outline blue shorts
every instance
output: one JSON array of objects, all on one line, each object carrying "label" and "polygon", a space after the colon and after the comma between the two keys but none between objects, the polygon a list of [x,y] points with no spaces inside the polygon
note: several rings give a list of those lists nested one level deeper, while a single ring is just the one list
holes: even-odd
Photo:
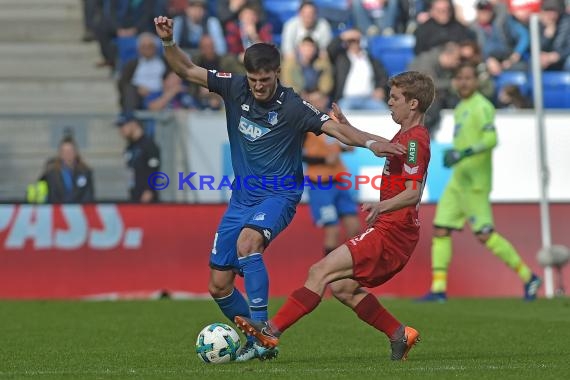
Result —
[{"label": "blue shorts", "polygon": [[290,200],[279,198],[268,198],[254,206],[241,204],[235,201],[231,200],[215,234],[213,246],[210,258],[210,267],[219,270],[233,270],[240,274],[237,251],[237,241],[241,230],[245,227],[251,228],[259,232],[263,235],[266,248],[273,239],[274,239],[289,225],[295,215],[297,203]]},{"label": "blue shorts", "polygon": [[337,225],[340,218],[349,215],[357,215],[358,211],[358,207],[349,190],[341,190],[334,185],[330,188],[326,187],[314,186],[314,189],[309,187],[309,203],[314,223],[318,226]]}]

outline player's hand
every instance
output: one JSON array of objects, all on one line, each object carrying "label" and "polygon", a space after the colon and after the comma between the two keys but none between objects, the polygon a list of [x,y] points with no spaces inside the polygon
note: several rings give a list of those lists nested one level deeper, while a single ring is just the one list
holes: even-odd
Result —
[{"label": "player's hand", "polygon": [[379,142],[378,141],[370,145],[370,149],[376,156],[381,157],[387,157],[391,156],[396,155],[396,156],[405,154],[407,152],[407,148],[399,143]]},{"label": "player's hand", "polygon": [[451,167],[460,161],[462,157],[461,158],[461,154],[458,150],[450,149],[445,151],[444,156],[444,161],[443,163],[444,167],[449,168]]},{"label": "player's hand", "polygon": [[365,212],[369,212],[370,213],[366,216],[365,221],[366,222],[368,226],[373,225],[376,220],[378,216],[380,213],[380,203],[366,203],[364,204],[363,204],[361,209]]},{"label": "player's hand", "polygon": [[334,117],[339,123],[344,124],[350,125],[350,124],[345,116],[342,111],[340,107],[335,103],[333,103],[332,106],[332,113]]},{"label": "player's hand", "polygon": [[157,34],[162,40],[173,40],[173,20],[168,18],[165,16],[159,16],[155,18],[154,17],[154,21]]}]

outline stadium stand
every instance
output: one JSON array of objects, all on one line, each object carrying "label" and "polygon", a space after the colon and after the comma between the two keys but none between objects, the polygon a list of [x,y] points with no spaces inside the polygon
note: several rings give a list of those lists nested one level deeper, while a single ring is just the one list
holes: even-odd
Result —
[{"label": "stadium stand", "polygon": [[566,109],[570,108],[570,72],[545,71],[543,74],[543,86],[544,108],[557,109],[565,108]]},{"label": "stadium stand", "polygon": [[137,36],[118,36],[115,40],[117,47],[118,54],[117,55],[118,60],[117,65],[117,71],[120,71],[124,65],[126,63],[138,57],[137,48]]},{"label": "stadium stand", "polygon": [[407,67],[414,57],[415,36],[411,35],[394,35],[392,36],[378,36],[370,38],[368,42],[368,49],[371,54],[382,62],[387,70],[390,76],[400,73],[406,70]]},{"label": "stadium stand", "polygon": [[[83,153],[95,169],[97,187],[96,196],[100,198],[116,197],[126,193],[124,182],[125,172],[122,159],[123,143],[111,124],[118,109],[117,94],[114,83],[108,70],[94,68],[99,58],[99,51],[96,43],[81,43],[83,28],[81,2],[74,0],[50,0],[48,6],[44,0],[1,0],[2,10],[0,14],[0,119],[2,138],[0,145],[0,171],[6,174],[6,178],[0,181],[0,199],[23,199],[25,195],[25,185],[36,180],[42,165],[53,153],[65,127],[71,127]],[[91,118],[83,118],[78,114],[90,114]]]},{"label": "stadium stand", "polygon": [[497,95],[503,87],[507,85],[517,85],[519,88],[522,94],[526,96],[530,95],[530,86],[526,72],[520,71],[503,71],[495,80],[496,91]]},{"label": "stadium stand", "polygon": [[339,34],[344,30],[352,26],[352,18],[350,1],[346,0],[313,0],[319,11],[319,15],[325,18],[330,23],[333,33],[335,36]]},{"label": "stadium stand", "polygon": [[280,47],[281,41],[281,33],[285,22],[296,14],[301,1],[297,0],[264,0],[263,5],[266,11],[267,19],[272,25],[273,33],[273,40],[276,45]]}]

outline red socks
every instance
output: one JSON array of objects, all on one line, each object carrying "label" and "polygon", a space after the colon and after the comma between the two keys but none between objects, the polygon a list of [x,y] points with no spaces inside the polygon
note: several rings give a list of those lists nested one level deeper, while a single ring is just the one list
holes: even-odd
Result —
[{"label": "red socks", "polygon": [[375,296],[369,293],[362,300],[354,309],[359,318],[375,328],[383,332],[392,340],[398,331],[399,328],[402,324],[391,315],[380,303]]},{"label": "red socks", "polygon": [[[321,300],[321,296],[305,287],[303,287],[293,292],[275,316],[271,319],[270,324],[276,332],[281,333],[295,323],[305,315],[311,312],[317,307]],[[398,333],[402,324],[387,311],[372,294],[368,294],[362,300],[354,309],[359,318],[387,335],[389,339],[393,340]]]},{"label": "red socks", "polygon": [[303,287],[294,291],[288,298],[284,305],[279,310],[275,316],[271,319],[270,324],[272,327],[280,332],[283,332],[305,315],[313,311],[317,307],[321,300],[321,296],[305,287]]}]

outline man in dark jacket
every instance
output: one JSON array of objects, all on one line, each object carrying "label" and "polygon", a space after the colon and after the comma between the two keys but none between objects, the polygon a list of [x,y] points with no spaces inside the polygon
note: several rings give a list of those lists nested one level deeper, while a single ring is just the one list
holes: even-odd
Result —
[{"label": "man in dark jacket", "polygon": [[130,201],[137,203],[151,203],[158,202],[158,193],[148,182],[152,183],[152,174],[160,170],[160,154],[159,149],[151,137],[146,135],[140,121],[131,113],[122,113],[116,122],[121,134],[128,143],[124,155],[125,162],[130,171],[129,186]]},{"label": "man in dark jacket", "polygon": [[380,61],[369,55],[361,45],[361,32],[356,29],[349,29],[342,33],[331,42],[327,49],[328,54],[334,67],[334,78],[335,86],[333,92],[333,101],[338,102],[341,108],[347,110],[363,109],[370,110],[387,110],[386,97],[386,89],[388,77],[386,70]]},{"label": "man in dark jacket", "polygon": [[455,42],[459,43],[468,40],[475,40],[475,34],[455,19],[453,6],[450,0],[433,0],[429,7],[429,19],[415,30],[416,44],[414,51],[416,55],[429,50],[433,48],[442,46],[449,42]]}]

